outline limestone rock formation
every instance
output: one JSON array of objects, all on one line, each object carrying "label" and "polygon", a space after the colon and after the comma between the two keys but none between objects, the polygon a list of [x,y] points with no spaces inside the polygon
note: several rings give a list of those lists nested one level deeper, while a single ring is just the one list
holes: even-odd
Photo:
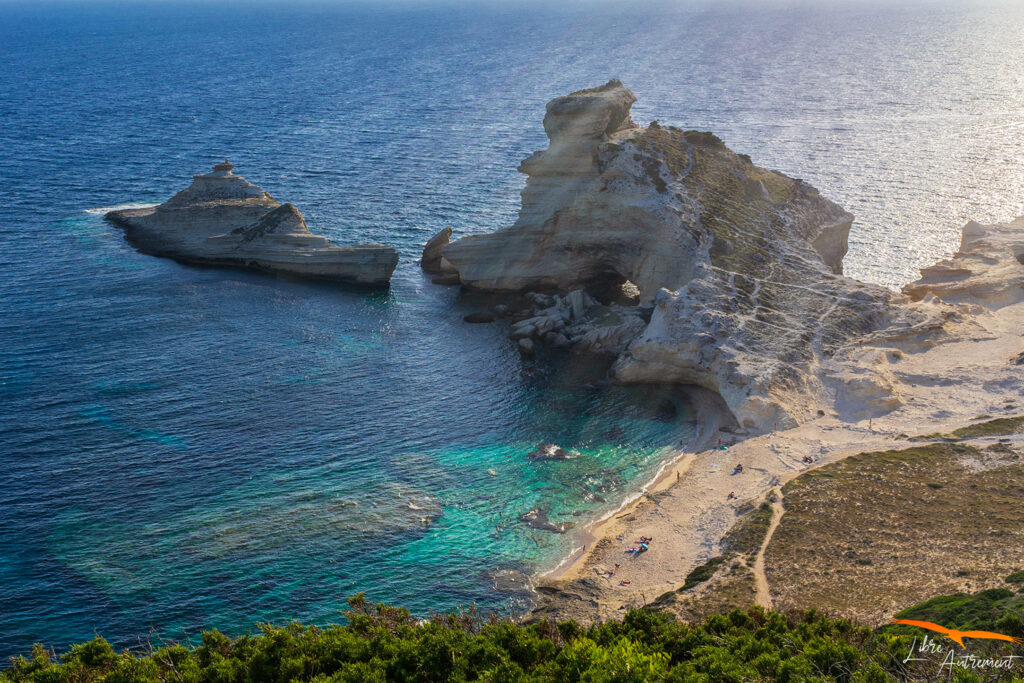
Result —
[{"label": "limestone rock formation", "polygon": [[677,289],[693,278],[703,261],[719,268],[769,270],[774,259],[770,244],[779,236],[799,243],[800,256],[840,273],[852,216],[800,181],[758,167],[727,149],[714,135],[656,125],[641,129],[629,119],[629,110],[636,97],[616,80],[601,87],[558,98],[548,104],[544,125],[551,145],[525,160],[519,170],[528,176],[519,217],[513,226],[488,234],[466,237],[443,249],[444,256],[459,273],[462,283],[471,288],[506,291],[596,289],[628,280],[637,286],[643,299],[650,302],[659,288]]},{"label": "limestone rock formation", "polygon": [[166,202],[156,207],[112,211],[105,217],[124,230],[127,241],[142,252],[192,263],[249,267],[270,272],[380,286],[388,284],[399,258],[393,247],[383,245],[337,246],[308,230],[303,215],[291,204],[282,205],[261,188],[232,173],[233,165],[226,160],[210,173],[193,176],[193,183]]},{"label": "limestone rock formation", "polygon": [[[563,296],[577,290],[603,304],[573,326],[555,309],[512,326],[512,338],[535,338],[548,343],[547,335],[558,331],[577,349],[596,350],[618,356],[612,372],[621,383],[689,383],[712,389],[724,398],[740,424],[757,431],[787,425],[815,416],[828,392],[818,371],[833,352],[851,339],[890,324],[891,292],[842,277],[842,268],[852,216],[802,181],[753,165],[748,157],[734,153],[712,134],[658,125],[639,127],[629,118],[634,95],[617,80],[550,101],[544,123],[550,146],[526,159],[519,170],[528,176],[517,223],[493,233],[462,238],[441,250],[467,288],[503,292],[541,291]],[[639,292],[635,305],[622,305],[623,291]]]},{"label": "limestone rock formation", "polygon": [[916,301],[932,296],[951,303],[970,302],[993,308],[1021,302],[1024,291],[1024,216],[1006,225],[982,225],[972,221],[963,228],[960,248],[952,258],[922,269],[920,279],[905,286],[903,291]]},{"label": "limestone rock formation", "polygon": [[441,274],[448,270],[442,267],[442,249],[448,245],[453,231],[452,227],[448,226],[439,232],[430,239],[425,246],[422,253],[421,263],[421,267],[425,272],[433,274]]}]

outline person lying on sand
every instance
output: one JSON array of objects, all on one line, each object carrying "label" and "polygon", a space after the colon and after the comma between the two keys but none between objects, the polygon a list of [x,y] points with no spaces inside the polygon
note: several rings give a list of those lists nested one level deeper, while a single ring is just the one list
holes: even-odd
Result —
[{"label": "person lying on sand", "polygon": [[732,491],[728,493],[727,500],[732,500],[737,498],[736,494]]}]

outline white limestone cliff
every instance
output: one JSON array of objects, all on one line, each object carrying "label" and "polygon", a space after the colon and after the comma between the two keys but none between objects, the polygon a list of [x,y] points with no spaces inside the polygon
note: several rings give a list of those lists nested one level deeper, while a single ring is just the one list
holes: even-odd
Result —
[{"label": "white limestone cliff", "polygon": [[[613,379],[622,383],[682,383],[698,385],[720,393],[740,424],[751,430],[768,430],[812,418],[837,393],[823,376],[832,355],[851,340],[892,323],[893,293],[841,276],[852,216],[802,181],[754,165],[747,157],[732,152],[714,135],[658,125],[639,127],[628,116],[635,96],[616,80],[605,85],[551,100],[543,123],[551,145],[525,160],[519,169],[528,176],[518,220],[511,226],[451,243],[441,251],[467,288],[503,292],[539,291],[563,296],[580,289],[604,304],[617,304],[612,325],[565,320],[556,306],[529,311],[534,321],[512,328],[513,338],[535,337],[546,343],[590,351],[616,354]],[[637,292],[635,305],[621,306],[624,290]]]},{"label": "white limestone cliff", "polygon": [[903,291],[915,301],[932,295],[944,301],[957,303],[970,302],[992,308],[1019,303],[1024,282],[1024,216],[1008,224],[998,225],[984,225],[971,221],[963,228],[960,247],[953,257],[922,269],[920,279],[905,286]]}]

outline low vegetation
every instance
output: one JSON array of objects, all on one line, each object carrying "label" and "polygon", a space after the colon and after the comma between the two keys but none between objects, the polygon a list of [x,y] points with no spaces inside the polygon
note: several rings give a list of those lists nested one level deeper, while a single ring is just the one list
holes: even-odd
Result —
[{"label": "low vegetation", "polygon": [[898,613],[896,617],[906,619],[924,620],[940,624],[955,624],[957,628],[964,630],[984,630],[989,629],[1016,637],[1024,637],[1024,596],[1006,588],[992,588],[973,595],[960,593],[953,595],[936,597]]},{"label": "low vegetation", "polygon": [[750,563],[758,553],[770,527],[773,515],[773,504],[766,500],[743,517],[725,536],[722,540],[722,547],[725,551],[738,553],[745,556]]},{"label": "low vegetation", "polygon": [[1016,450],[1002,443],[980,448],[965,444],[941,442],[894,451],[865,453],[811,470],[785,484],[786,510],[766,552],[766,570],[776,609],[800,609],[812,606],[865,623],[881,624],[900,610],[933,596],[1008,587],[1003,578],[1020,567],[1020,548],[1024,546],[1024,506],[1019,505],[1024,489],[1024,463]]},{"label": "low vegetation", "polygon": [[1024,425],[1024,416],[999,418],[957,429],[952,432],[952,436],[956,438],[970,438],[984,436],[1004,436],[1019,433]]},{"label": "low vegetation", "polygon": [[[932,433],[909,437],[908,441],[948,441],[953,442],[966,439],[989,436],[1007,436],[1021,432],[1024,427],[1024,416],[1016,416],[993,419],[959,428],[949,433]],[[979,416],[980,419],[989,416]]]},{"label": "low vegetation", "polygon": [[677,590],[680,592],[685,591],[709,580],[713,576],[720,566],[731,558],[731,556],[716,556],[695,568],[688,574],[682,587]]},{"label": "low vegetation", "polygon": [[[905,662],[918,632],[911,627],[885,627],[876,631],[811,611],[783,615],[754,608],[710,616],[698,624],[688,624],[650,610],[632,610],[620,620],[583,627],[574,622],[519,624],[471,611],[418,620],[406,610],[385,605],[370,606],[361,594],[349,600],[348,624],[320,627],[298,625],[262,626],[258,633],[233,639],[217,631],[205,632],[197,647],[175,644],[144,652],[116,652],[102,637],[76,646],[59,658],[38,644],[29,657],[18,657],[0,675],[2,682],[230,682],[501,681],[704,681],[708,682],[795,681],[880,683],[895,680],[939,680],[941,657]],[[903,613],[957,627],[1001,628],[1008,634],[1021,633],[1020,624],[1007,617],[1023,598],[1006,591],[937,598]],[[955,671],[952,679],[961,683],[1022,680],[1009,669]],[[970,645],[979,656],[1002,657],[1019,652],[1021,646],[977,640]]]}]

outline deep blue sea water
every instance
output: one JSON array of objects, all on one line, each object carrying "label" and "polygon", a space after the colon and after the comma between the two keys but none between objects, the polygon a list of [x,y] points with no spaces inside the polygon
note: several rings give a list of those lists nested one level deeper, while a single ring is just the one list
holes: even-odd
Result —
[{"label": "deep blue sea water", "polygon": [[[98,632],[123,647],[152,630],[174,639],[213,626],[238,634],[260,620],[336,621],[345,596],[361,590],[420,612],[472,603],[506,609],[515,596],[494,590],[493,571],[550,567],[572,545],[571,535],[531,529],[517,518],[537,506],[558,522],[581,523],[614,506],[651,476],[675,444],[693,435],[692,413],[684,397],[668,392],[576,387],[577,368],[558,359],[523,362],[499,327],[461,322],[477,303],[425,279],[414,262],[424,241],[447,224],[463,235],[511,223],[518,207],[518,161],[543,145],[543,105],[554,96],[619,77],[639,96],[633,118],[713,131],[757,163],[804,178],[856,214],[847,274],[895,287],[913,278],[918,267],[954,250],[964,221],[1006,219],[1024,212],[1024,12],[1015,4],[876,3],[407,5],[174,3],[0,4],[0,657],[22,652],[39,639],[60,648]],[[107,207],[164,200],[226,155],[248,179],[301,208],[313,228],[340,243],[393,243],[403,255],[390,291],[372,293],[229,270],[194,268],[138,254],[101,217]],[[558,463],[530,462],[525,453],[542,441],[577,448],[582,457]]]}]

